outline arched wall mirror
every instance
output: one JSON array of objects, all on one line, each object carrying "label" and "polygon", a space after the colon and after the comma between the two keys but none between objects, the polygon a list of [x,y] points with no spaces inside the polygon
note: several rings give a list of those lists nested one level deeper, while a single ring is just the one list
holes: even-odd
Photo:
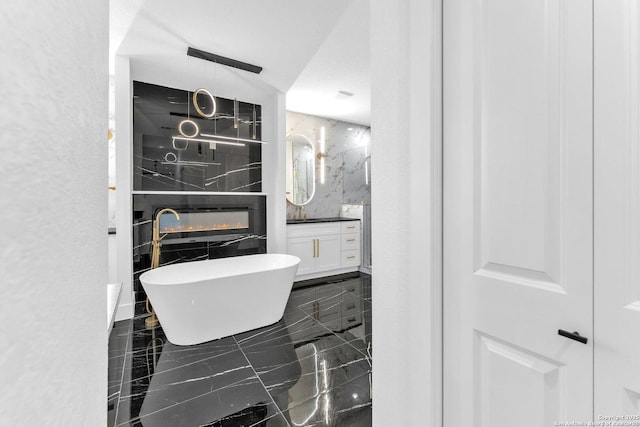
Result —
[{"label": "arched wall mirror", "polygon": [[313,145],[309,139],[305,136],[300,134],[292,134],[287,138],[286,145],[286,168],[287,172],[286,181],[286,196],[288,201],[297,206],[301,206],[307,204],[312,199],[315,192],[315,155]]}]

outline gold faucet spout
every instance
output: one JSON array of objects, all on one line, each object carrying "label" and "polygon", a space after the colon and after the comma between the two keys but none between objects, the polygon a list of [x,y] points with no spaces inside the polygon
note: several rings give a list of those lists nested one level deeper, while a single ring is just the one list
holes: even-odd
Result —
[{"label": "gold faucet spout", "polygon": [[152,250],[151,269],[157,268],[159,265],[160,248],[161,246],[160,239],[161,241],[160,232],[160,219],[163,214],[168,213],[172,213],[178,221],[180,218],[179,213],[170,208],[164,208],[157,213],[153,225]]},{"label": "gold faucet spout", "polygon": [[178,213],[178,212],[173,209],[169,208],[165,208],[161,210],[156,214],[156,220],[159,224],[159,220],[162,214],[163,215],[165,213],[173,213],[177,220],[181,219]]},{"label": "gold faucet spout", "polygon": [[[181,220],[178,212],[170,208],[164,208],[157,213],[152,226],[153,230],[152,241],[151,270],[159,267],[160,249],[161,245],[160,240],[161,240],[160,233],[160,219],[163,214],[167,213],[171,213],[175,216],[177,220]],[[152,329],[159,324],[158,320],[153,309],[149,305],[149,300],[147,296],[146,304],[147,312],[151,314],[151,316],[145,319],[145,324],[148,329]]]}]

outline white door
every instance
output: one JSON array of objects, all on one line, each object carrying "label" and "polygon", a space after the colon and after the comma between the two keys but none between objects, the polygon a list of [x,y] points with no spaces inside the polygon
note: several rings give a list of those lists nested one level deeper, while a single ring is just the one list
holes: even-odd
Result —
[{"label": "white door", "polygon": [[[555,421],[587,421],[593,419],[593,338],[592,145],[592,1],[586,0],[448,0],[444,2],[444,94],[444,344],[444,424],[449,427],[530,427],[553,426]],[[586,344],[557,334],[560,329],[589,338]]]},{"label": "white door", "polygon": [[640,146],[640,8],[637,0],[600,0],[595,3],[595,59],[594,82],[595,115],[595,215],[595,333],[594,378],[595,421],[616,421],[610,425],[640,425]]}]

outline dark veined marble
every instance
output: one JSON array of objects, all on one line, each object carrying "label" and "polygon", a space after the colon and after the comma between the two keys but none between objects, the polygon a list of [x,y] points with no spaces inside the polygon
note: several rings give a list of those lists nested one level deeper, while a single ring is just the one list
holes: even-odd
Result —
[{"label": "dark veined marble", "polygon": [[[243,141],[218,139],[218,144],[204,134],[252,141],[261,139],[262,107],[258,105],[215,96],[216,112],[213,117],[203,117],[195,111],[192,92],[134,81],[133,118],[133,190],[148,191],[261,192],[262,149],[260,143]],[[205,98],[198,101],[205,114],[212,112],[213,105]],[[185,137],[180,132],[180,124],[185,119],[197,124],[198,130],[189,125],[181,129],[184,134],[194,138],[176,139]],[[225,141],[239,145],[226,145]]]},{"label": "dark veined marble", "polygon": [[167,341],[161,327],[147,331],[142,316],[115,324],[109,340],[108,426],[204,426],[219,427],[242,426],[371,426],[371,379],[372,365],[370,276],[363,276],[292,290],[283,319],[273,325],[193,346],[176,346]]},{"label": "dark veined marble", "polygon": [[[249,220],[248,229],[210,231],[190,233],[173,233],[163,238],[160,259],[160,266],[177,263],[254,254],[266,253],[266,195],[209,195],[177,194],[133,194],[133,223],[133,285],[136,302],[145,302],[146,294],[139,280],[140,275],[150,269],[152,248],[151,242],[153,221],[157,212],[162,209],[169,207],[181,213],[198,212],[214,212],[247,211]],[[137,314],[146,313],[138,310]]]}]

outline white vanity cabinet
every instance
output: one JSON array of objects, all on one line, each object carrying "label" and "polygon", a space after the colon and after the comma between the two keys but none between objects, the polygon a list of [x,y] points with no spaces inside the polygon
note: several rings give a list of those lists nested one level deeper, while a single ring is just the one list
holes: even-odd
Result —
[{"label": "white vanity cabinet", "polygon": [[360,227],[360,221],[350,221],[341,223],[341,236],[342,240],[341,247],[341,252],[342,256],[341,267],[347,268],[348,267],[359,267],[361,262],[361,257],[360,250],[361,246]]},{"label": "white vanity cabinet", "polygon": [[302,280],[357,271],[360,265],[360,223],[357,219],[352,221],[322,222],[287,224],[287,253],[297,256],[301,259],[298,269],[296,280]]},{"label": "white vanity cabinet", "polygon": [[288,249],[288,253],[299,257],[301,261],[298,268],[297,277],[339,269],[341,268],[341,229],[339,223],[304,223],[302,224],[291,224],[287,226]]}]

